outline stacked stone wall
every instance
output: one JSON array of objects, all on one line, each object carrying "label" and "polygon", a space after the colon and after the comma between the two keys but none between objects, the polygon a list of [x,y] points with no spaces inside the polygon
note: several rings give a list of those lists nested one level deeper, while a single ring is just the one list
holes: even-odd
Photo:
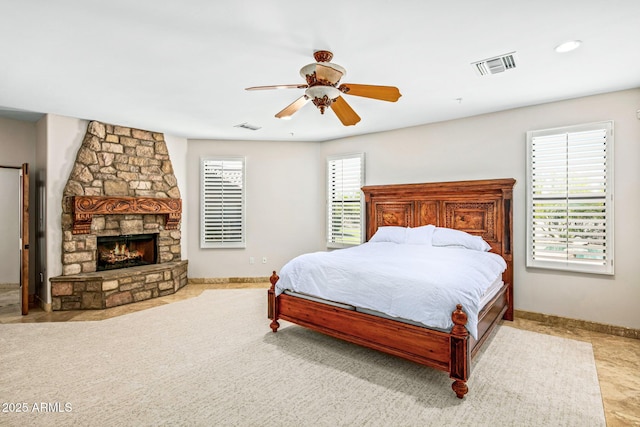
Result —
[{"label": "stacked stone wall", "polygon": [[62,227],[63,231],[62,265],[63,276],[96,271],[97,236],[107,236],[150,233],[158,233],[158,263],[180,261],[181,251],[181,230],[164,230],[165,220],[164,215],[94,215],[90,234],[76,235],[72,234],[72,196],[104,196],[180,198],[180,194],[163,134],[91,121],[89,125],[81,146],[78,151],[75,163],[63,193]]}]

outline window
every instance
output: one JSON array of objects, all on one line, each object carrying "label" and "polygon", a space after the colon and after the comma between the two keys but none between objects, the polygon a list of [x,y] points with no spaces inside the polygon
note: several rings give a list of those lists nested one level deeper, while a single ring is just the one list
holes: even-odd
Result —
[{"label": "window", "polygon": [[538,131],[527,132],[528,169],[527,174],[527,266],[591,273],[614,274],[613,252],[613,121]]},{"label": "window", "polygon": [[335,248],[362,244],[363,228],[362,214],[364,210],[361,188],[364,182],[364,153],[332,156],[327,159],[327,246]]},{"label": "window", "polygon": [[201,248],[245,248],[245,180],[244,175],[245,159],[240,157],[201,158]]}]

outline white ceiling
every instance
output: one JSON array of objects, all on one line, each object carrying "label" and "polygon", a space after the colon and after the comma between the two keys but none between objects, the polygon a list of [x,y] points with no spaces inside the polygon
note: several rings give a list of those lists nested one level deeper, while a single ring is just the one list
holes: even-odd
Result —
[{"label": "white ceiling", "polygon": [[[459,0],[455,1],[389,0],[303,2],[291,0],[196,0],[22,1],[0,0],[0,107],[9,117],[18,117],[21,111],[50,113],[146,129],[189,138],[320,141],[423,124],[598,93],[640,87],[640,0]],[[289,121],[276,119],[273,115],[303,94],[303,90],[244,91],[245,86],[304,83],[298,69],[313,61],[312,53],[321,49],[332,50],[335,62],[348,70],[341,82],[398,86],[403,96],[393,103],[345,95],[345,99],[363,119],[356,126],[344,127],[331,110],[322,115],[310,102]],[[515,51],[517,68],[501,74],[478,77],[470,63]],[[569,39],[582,39],[583,45],[576,51],[558,55],[553,47]],[[245,122],[262,128],[255,131],[234,127]]]}]

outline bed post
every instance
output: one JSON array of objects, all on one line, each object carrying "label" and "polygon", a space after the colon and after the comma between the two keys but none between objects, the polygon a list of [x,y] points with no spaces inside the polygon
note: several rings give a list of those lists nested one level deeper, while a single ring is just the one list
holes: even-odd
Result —
[{"label": "bed post", "polygon": [[278,317],[278,302],[276,298],[275,291],[275,285],[279,279],[279,277],[274,270],[273,273],[269,280],[270,280],[271,286],[268,291],[268,318],[272,320],[270,324],[271,329],[275,333],[280,326],[277,321]]},{"label": "bed post", "polygon": [[451,332],[451,350],[450,373],[450,378],[454,379],[452,388],[458,398],[462,399],[468,391],[468,387],[466,383],[469,376],[470,355],[468,349],[468,341],[469,333],[465,326],[467,322],[467,315],[462,309],[462,305],[458,304],[455,311],[451,315],[454,326]]},{"label": "bed post", "polygon": [[373,235],[375,231],[375,226],[372,221],[373,215],[371,211],[373,207],[371,201],[371,194],[367,191],[363,191],[364,195],[365,207],[365,242],[368,242]]},{"label": "bed post", "polygon": [[513,244],[513,225],[512,220],[513,216],[512,207],[513,189],[513,183],[508,188],[503,188],[502,192],[503,204],[503,246],[502,255],[507,264],[507,268],[503,275],[503,280],[508,283],[507,296],[507,309],[503,317],[504,320],[514,321],[514,302],[513,291],[514,287],[513,278],[513,254],[512,250]]}]

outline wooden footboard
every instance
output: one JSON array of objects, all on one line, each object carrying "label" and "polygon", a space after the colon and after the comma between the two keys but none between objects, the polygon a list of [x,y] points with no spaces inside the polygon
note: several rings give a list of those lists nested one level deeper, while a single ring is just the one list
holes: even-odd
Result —
[{"label": "wooden footboard", "polygon": [[469,377],[471,360],[485,342],[507,309],[507,284],[482,311],[479,318],[479,340],[475,340],[469,335],[466,328],[467,316],[460,304],[452,314],[452,319],[455,325],[450,333],[444,332],[338,307],[285,294],[275,297],[275,284],[279,278],[274,271],[271,278],[272,287],[268,290],[268,316],[271,320],[271,329],[276,333],[280,325],[277,320],[285,320],[349,342],[397,356],[427,366],[447,372],[454,381],[452,387],[458,397],[462,399],[468,391],[466,383]]}]

